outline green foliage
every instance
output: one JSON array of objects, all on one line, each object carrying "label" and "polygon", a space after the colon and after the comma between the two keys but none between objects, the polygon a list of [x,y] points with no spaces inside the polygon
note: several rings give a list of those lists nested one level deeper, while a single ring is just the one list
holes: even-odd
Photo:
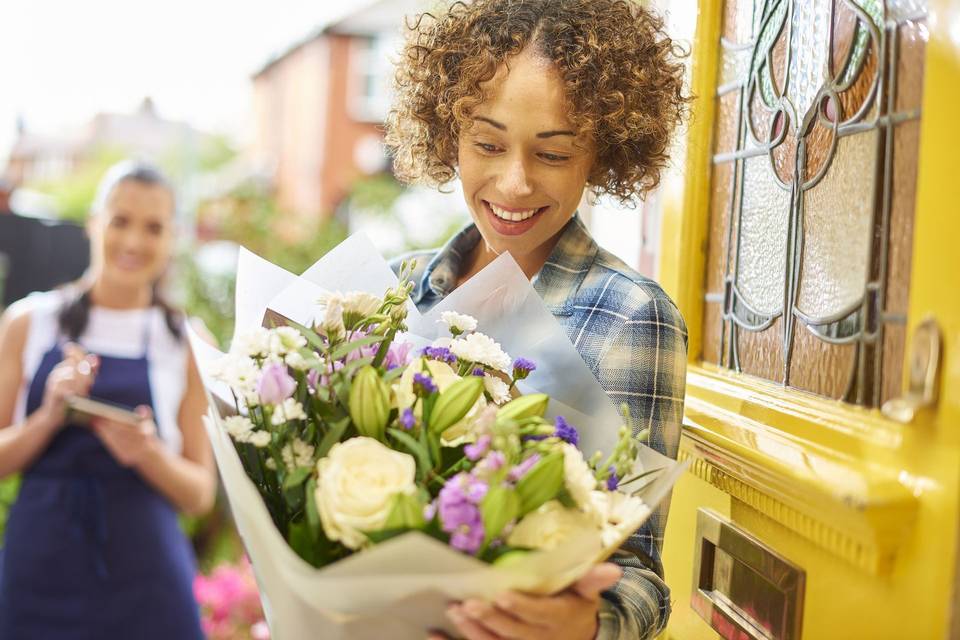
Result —
[{"label": "green foliage", "polygon": [[57,207],[62,219],[82,222],[86,219],[100,181],[108,168],[128,155],[123,149],[112,147],[102,147],[96,151],[70,174],[60,179],[42,181],[29,185],[29,187],[52,197]]},{"label": "green foliage", "polygon": [[19,475],[15,475],[6,478],[0,481],[0,548],[3,544],[6,522],[9,510],[17,496],[20,484],[20,479]]}]

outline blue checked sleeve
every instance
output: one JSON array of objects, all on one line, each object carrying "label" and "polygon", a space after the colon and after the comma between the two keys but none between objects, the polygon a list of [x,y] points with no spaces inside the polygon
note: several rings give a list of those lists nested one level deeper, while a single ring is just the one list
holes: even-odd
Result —
[{"label": "blue checked sleeve", "polygon": [[[626,402],[633,420],[635,432],[649,429],[649,446],[663,454],[676,459],[680,434],[685,386],[687,337],[685,325],[676,307],[665,297],[652,297],[626,320],[598,362],[596,375],[610,398],[619,405]],[[613,588],[603,594],[598,637],[604,640],[653,637],[665,627],[670,612],[669,589],[664,582],[660,551],[668,504],[659,507],[642,528],[632,535],[612,559],[624,569],[624,576]]]}]

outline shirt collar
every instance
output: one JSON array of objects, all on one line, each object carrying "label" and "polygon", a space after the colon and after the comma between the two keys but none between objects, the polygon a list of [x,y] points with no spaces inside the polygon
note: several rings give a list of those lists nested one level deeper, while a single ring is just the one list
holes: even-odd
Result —
[{"label": "shirt collar", "polygon": [[[556,244],[544,265],[531,281],[548,308],[555,313],[563,313],[579,287],[596,257],[599,248],[586,229],[580,217],[577,213],[564,227]],[[460,274],[465,267],[465,261],[481,238],[480,232],[473,222],[463,228],[450,239],[427,265],[419,282],[414,301],[418,303],[430,292],[442,299],[454,289]]]}]

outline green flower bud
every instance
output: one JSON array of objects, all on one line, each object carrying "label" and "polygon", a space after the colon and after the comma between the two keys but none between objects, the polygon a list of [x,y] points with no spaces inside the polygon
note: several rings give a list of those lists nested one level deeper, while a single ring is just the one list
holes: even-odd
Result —
[{"label": "green flower bud", "polygon": [[520,499],[513,490],[502,486],[491,486],[480,505],[480,509],[486,535],[485,540],[488,542],[498,537],[506,525],[518,517],[520,506]]},{"label": "green flower bud", "polygon": [[430,415],[430,430],[435,433],[440,433],[460,421],[468,413],[482,393],[484,388],[482,377],[470,376],[454,383],[439,395]]},{"label": "green flower bud", "polygon": [[525,395],[510,401],[498,410],[497,415],[497,420],[511,420],[518,421],[526,418],[537,417],[542,418],[547,408],[549,401],[549,396],[541,393]]},{"label": "green flower bud", "polygon": [[389,416],[389,389],[380,377],[376,368],[368,365],[360,369],[353,380],[349,395],[349,410],[352,421],[361,435],[374,438],[382,441],[384,437],[384,432]]},{"label": "green flower bud", "polygon": [[520,500],[519,516],[521,517],[534,510],[557,496],[564,484],[564,461],[562,452],[554,452],[541,459],[516,485],[516,493]]},{"label": "green flower bud", "polygon": [[424,513],[424,504],[416,494],[399,493],[394,495],[392,507],[383,527],[384,530],[399,529],[415,529],[422,528],[425,524]]}]

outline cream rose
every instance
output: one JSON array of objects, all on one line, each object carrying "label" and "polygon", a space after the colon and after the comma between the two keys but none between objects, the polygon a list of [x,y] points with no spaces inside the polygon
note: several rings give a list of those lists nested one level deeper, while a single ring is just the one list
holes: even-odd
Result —
[{"label": "cream rose", "polygon": [[324,531],[329,539],[341,542],[350,549],[358,549],[369,541],[363,533],[382,529],[391,510],[394,495],[401,493],[411,494],[416,491],[415,478],[416,467],[414,459],[410,455],[392,450],[373,438],[357,437],[334,445],[326,456],[317,462],[318,479],[315,498]]},{"label": "cream rose", "polygon": [[564,507],[559,501],[551,500],[523,518],[513,529],[506,540],[510,546],[550,550],[585,532],[597,532],[598,528],[594,519],[581,511]]}]

